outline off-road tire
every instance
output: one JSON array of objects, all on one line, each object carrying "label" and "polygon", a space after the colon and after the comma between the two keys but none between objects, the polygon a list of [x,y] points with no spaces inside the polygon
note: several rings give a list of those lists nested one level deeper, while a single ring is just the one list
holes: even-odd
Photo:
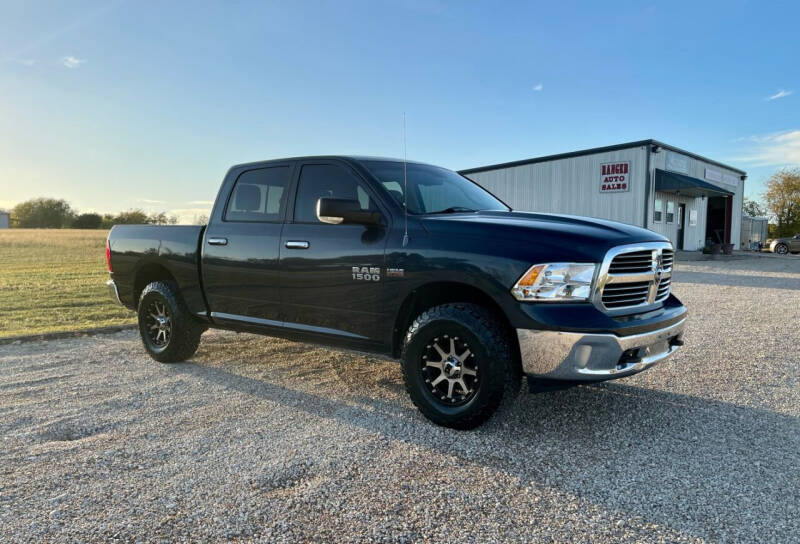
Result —
[{"label": "off-road tire", "polygon": [[[508,331],[494,315],[481,306],[469,303],[451,303],[430,308],[417,317],[407,330],[402,347],[402,366],[406,389],[412,400],[423,415],[436,424],[460,430],[473,429],[488,420],[502,404],[510,404],[519,392],[521,379],[521,369],[512,350]],[[441,335],[458,335],[466,340],[477,358],[480,381],[475,393],[466,403],[458,406],[448,406],[446,402],[435,397],[421,370],[423,366],[422,358],[432,339]]]},{"label": "off-road tire", "polygon": [[[178,292],[177,286],[171,282],[160,281],[151,283],[145,287],[140,296],[138,308],[138,321],[140,336],[145,349],[154,360],[164,363],[173,363],[185,361],[193,356],[199,345],[201,335],[205,331],[205,327],[192,316]],[[168,310],[171,328],[169,340],[163,345],[156,345],[148,334],[151,325],[148,324],[149,309],[153,302],[165,305]]]}]

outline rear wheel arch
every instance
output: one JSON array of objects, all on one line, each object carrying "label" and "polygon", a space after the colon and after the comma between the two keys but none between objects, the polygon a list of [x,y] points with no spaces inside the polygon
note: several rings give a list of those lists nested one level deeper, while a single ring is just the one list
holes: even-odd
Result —
[{"label": "rear wheel arch", "polygon": [[133,287],[133,302],[137,308],[142,293],[147,286],[154,282],[162,282],[169,283],[173,285],[177,285],[174,275],[165,267],[158,263],[147,263],[140,267],[135,273]]},{"label": "rear wheel arch", "polygon": [[392,339],[392,353],[395,358],[400,356],[405,335],[408,329],[417,317],[429,309],[444,304],[460,302],[473,304],[483,307],[493,315],[504,327],[516,363],[521,370],[521,361],[518,341],[514,329],[504,311],[494,299],[484,291],[474,286],[458,282],[432,282],[418,287],[408,294],[402,303],[396,316]]}]

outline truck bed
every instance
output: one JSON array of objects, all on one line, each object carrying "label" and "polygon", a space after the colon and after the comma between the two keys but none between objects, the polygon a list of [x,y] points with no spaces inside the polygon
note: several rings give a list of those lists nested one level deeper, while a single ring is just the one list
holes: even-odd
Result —
[{"label": "truck bed", "polygon": [[108,239],[113,267],[112,278],[116,282],[120,303],[135,310],[139,294],[145,285],[155,278],[176,282],[192,314],[205,316],[207,311],[200,280],[200,248],[205,226],[116,225],[111,229]]}]

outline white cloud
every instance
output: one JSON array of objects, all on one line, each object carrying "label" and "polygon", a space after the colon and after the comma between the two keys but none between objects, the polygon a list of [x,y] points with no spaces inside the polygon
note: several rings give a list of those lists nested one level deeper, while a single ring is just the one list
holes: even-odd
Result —
[{"label": "white cloud", "polygon": [[76,68],[85,63],[87,61],[84,59],[79,59],[73,56],[66,56],[61,59],[61,64],[66,67],[71,69]]},{"label": "white cloud", "polygon": [[138,199],[137,201],[142,203],[155,205],[156,204],[163,204],[166,202],[162,200],[142,199]]},{"label": "white cloud", "polygon": [[188,204],[193,205],[206,205],[210,206],[214,204],[214,200],[196,200],[192,201],[189,201]]},{"label": "white cloud", "polygon": [[766,98],[766,100],[770,101],[782,98],[791,95],[795,91],[791,90],[785,90],[781,89],[776,93]]},{"label": "white cloud", "polygon": [[543,84],[541,83],[537,83],[533,88],[534,91],[539,92],[543,90]]},{"label": "white cloud", "polygon": [[742,162],[749,163],[755,166],[777,166],[800,165],[800,129],[796,129],[759,136],[752,136],[743,140],[749,144],[749,148],[740,156],[733,159]]}]

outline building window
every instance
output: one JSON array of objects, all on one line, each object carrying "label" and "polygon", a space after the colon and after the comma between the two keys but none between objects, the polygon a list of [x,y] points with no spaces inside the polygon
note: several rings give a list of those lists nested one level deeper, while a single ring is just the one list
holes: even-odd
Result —
[{"label": "building window", "polygon": [[674,221],[675,209],[675,203],[672,201],[667,201],[666,214],[666,223],[673,223]]},{"label": "building window", "polygon": [[661,223],[663,219],[662,220],[663,214],[663,200],[657,197],[654,202],[654,206],[653,221],[656,223]]}]

